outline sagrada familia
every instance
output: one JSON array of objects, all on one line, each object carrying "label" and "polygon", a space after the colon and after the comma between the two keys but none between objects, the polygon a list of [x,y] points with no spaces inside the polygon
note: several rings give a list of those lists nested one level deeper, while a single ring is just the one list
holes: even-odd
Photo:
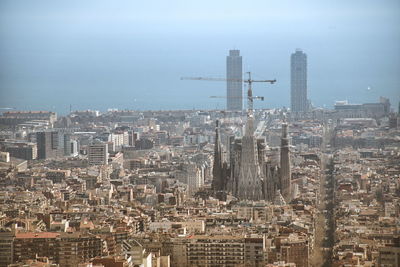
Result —
[{"label": "sagrada familia", "polygon": [[249,108],[247,119],[245,134],[241,139],[235,139],[233,136],[229,138],[228,148],[230,151],[228,159],[224,159],[222,150],[219,121],[216,122],[216,135],[214,155],[213,176],[212,188],[215,196],[220,200],[224,200],[229,192],[240,200],[250,200],[254,201],[263,200],[274,202],[279,199],[284,203],[289,203],[291,200],[291,180],[290,155],[288,133],[288,126],[285,121],[282,125],[282,132],[280,152],[280,164],[275,163],[266,156],[266,147],[263,139],[257,139],[254,135],[254,118],[251,110]]}]

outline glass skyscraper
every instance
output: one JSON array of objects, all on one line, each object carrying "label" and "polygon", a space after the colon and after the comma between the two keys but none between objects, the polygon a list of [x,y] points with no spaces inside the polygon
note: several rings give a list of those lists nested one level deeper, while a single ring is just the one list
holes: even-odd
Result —
[{"label": "glass skyscraper", "polygon": [[[227,76],[228,81],[227,82],[227,110],[242,110],[243,108],[242,89],[243,85],[242,84],[242,58],[240,55],[240,50],[230,50],[226,60]],[[229,79],[234,79],[238,81],[229,81]]]},{"label": "glass skyscraper", "polygon": [[307,55],[297,48],[296,52],[291,55],[291,112],[305,112],[308,110],[307,87]]}]

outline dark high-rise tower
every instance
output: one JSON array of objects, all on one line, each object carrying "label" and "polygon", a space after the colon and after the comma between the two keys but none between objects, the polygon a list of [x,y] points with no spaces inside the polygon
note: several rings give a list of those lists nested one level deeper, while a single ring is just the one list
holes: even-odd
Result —
[{"label": "dark high-rise tower", "polygon": [[[227,110],[243,110],[242,89],[242,58],[239,50],[230,50],[226,60],[227,76],[228,81],[227,82]],[[234,79],[238,81],[229,81],[229,79]]]},{"label": "dark high-rise tower", "polygon": [[37,132],[36,135],[38,154],[38,159],[46,159],[53,158],[57,156],[58,144],[58,132],[55,132],[49,131],[47,132]]},{"label": "dark high-rise tower", "polygon": [[308,110],[307,87],[307,55],[297,48],[296,52],[291,55],[291,112],[305,112]]}]

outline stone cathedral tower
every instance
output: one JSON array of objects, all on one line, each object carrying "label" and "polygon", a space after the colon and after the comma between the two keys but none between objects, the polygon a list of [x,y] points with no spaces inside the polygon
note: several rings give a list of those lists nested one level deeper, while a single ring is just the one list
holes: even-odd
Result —
[{"label": "stone cathedral tower", "polygon": [[[249,79],[245,81],[249,82],[248,95],[248,103],[246,127],[244,136],[240,139],[230,138],[228,143],[229,153],[229,168],[226,162],[222,158],[222,154],[218,120],[216,127],[216,140],[214,153],[213,180],[212,186],[214,194],[219,199],[224,198],[221,193],[230,192],[240,200],[248,200],[253,201],[266,200],[270,202],[276,202],[282,205],[287,201],[290,201],[291,190],[290,189],[290,171],[289,150],[287,134],[287,123],[283,125],[282,145],[281,154],[281,165],[280,167],[278,162],[274,163],[267,156],[267,149],[265,143],[265,138],[258,139],[254,134],[253,98],[251,84],[253,82],[275,82],[275,80],[251,80],[249,72]],[[281,168],[284,170],[282,175]]]},{"label": "stone cathedral tower", "polygon": [[240,157],[237,158],[238,162],[234,166],[234,176],[236,187],[236,192],[235,196],[242,200],[255,200],[255,201],[264,199],[263,184],[263,170],[261,165],[264,163],[263,158],[258,159],[263,156],[263,149],[261,143],[259,144],[254,134],[253,98],[251,86],[249,83],[248,96],[248,103],[247,118],[245,134],[242,138],[240,148]]},{"label": "stone cathedral tower", "polygon": [[285,121],[282,125],[281,149],[280,154],[280,187],[281,193],[287,203],[289,203],[291,199],[291,180],[290,157],[289,143],[288,134],[288,126],[286,122]]},{"label": "stone cathedral tower", "polygon": [[219,122],[217,119],[216,124],[216,131],[215,129],[216,134],[215,139],[214,154],[213,173],[212,188],[214,196],[220,200],[226,200],[227,188],[227,184],[228,172],[229,172],[227,164],[223,159],[223,154],[220,137],[219,126]]},{"label": "stone cathedral tower", "polygon": [[249,116],[247,121],[245,134],[242,138],[242,145],[238,183],[237,197],[240,199],[253,200],[259,200],[264,199],[262,189],[262,177],[261,170],[259,165],[257,141],[254,135],[253,124],[253,117]]}]

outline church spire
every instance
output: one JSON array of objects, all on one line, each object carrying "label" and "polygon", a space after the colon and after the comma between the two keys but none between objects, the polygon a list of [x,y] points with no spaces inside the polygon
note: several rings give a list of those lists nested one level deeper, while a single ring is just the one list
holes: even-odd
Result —
[{"label": "church spire", "polygon": [[215,192],[222,190],[223,185],[222,178],[223,180],[222,173],[222,155],[220,138],[219,127],[219,120],[216,120],[215,137],[214,153],[213,172],[212,190]]},{"label": "church spire", "polygon": [[290,202],[291,198],[291,178],[290,155],[289,143],[288,132],[288,125],[285,119],[282,125],[281,149],[280,158],[280,166],[281,172],[280,187],[282,195],[287,203]]}]

